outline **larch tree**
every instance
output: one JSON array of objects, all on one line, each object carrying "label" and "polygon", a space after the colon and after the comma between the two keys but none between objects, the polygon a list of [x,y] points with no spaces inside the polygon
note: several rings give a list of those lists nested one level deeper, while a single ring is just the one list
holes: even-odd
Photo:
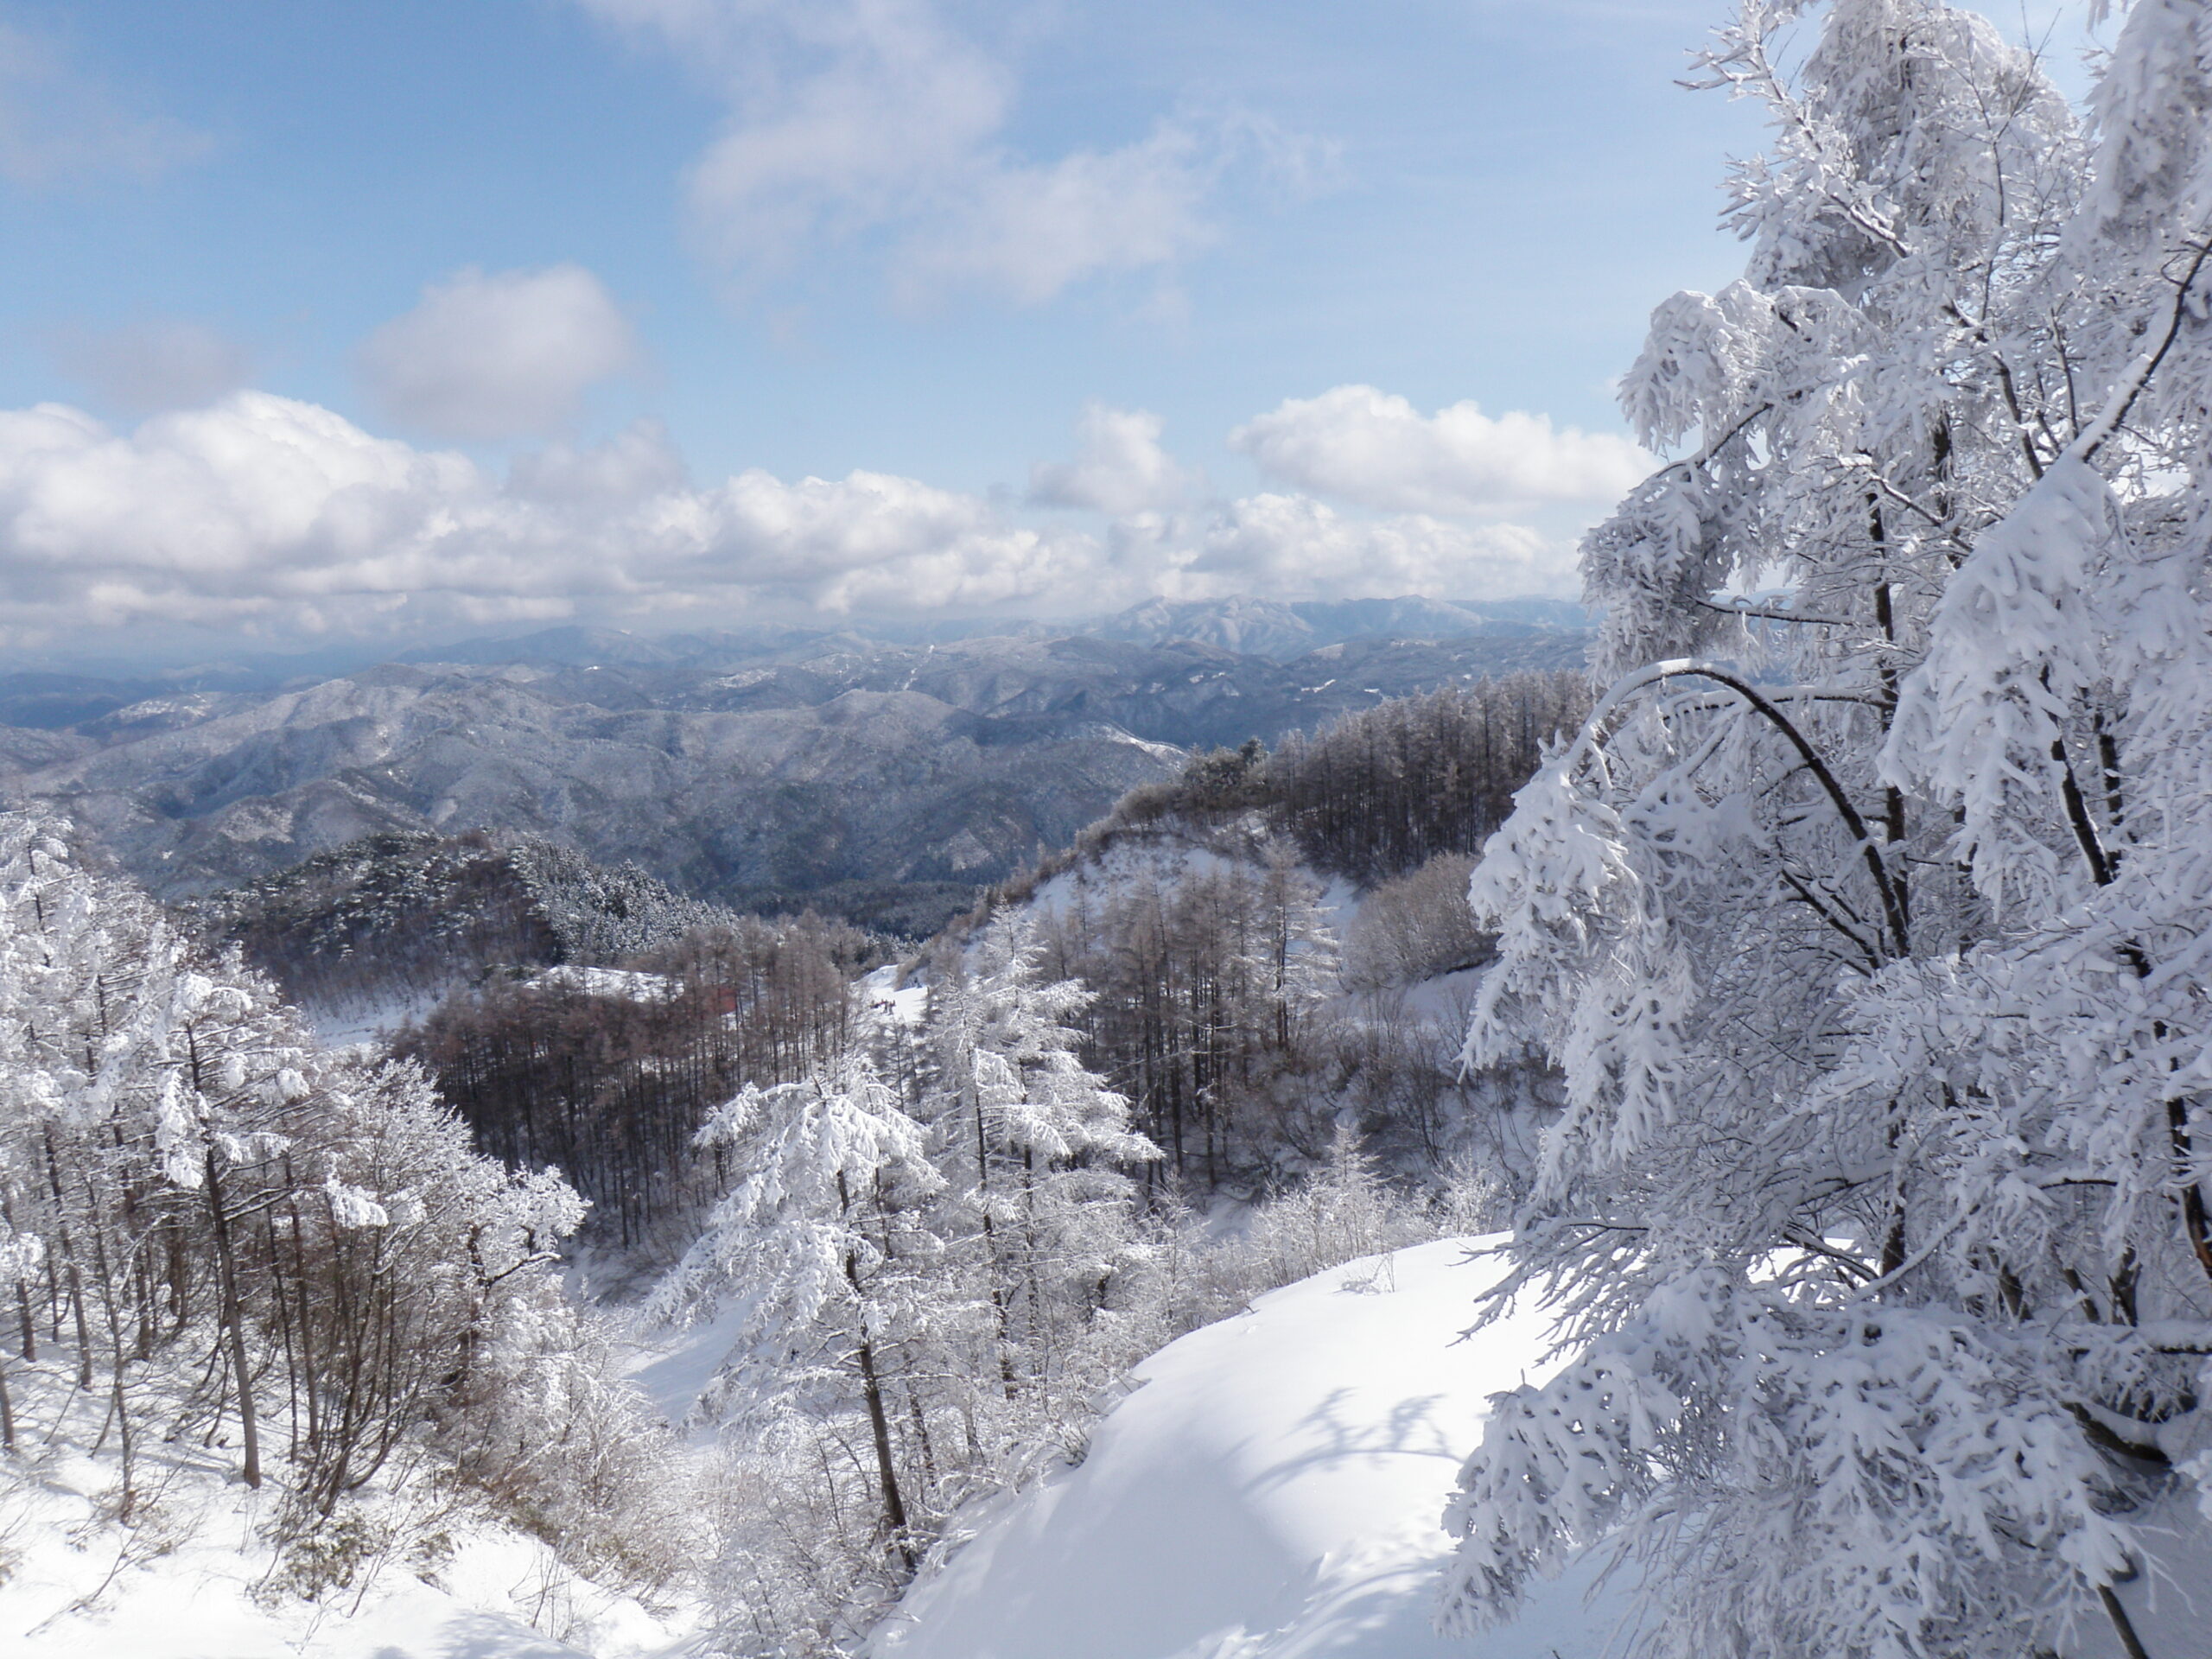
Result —
[{"label": "larch tree", "polygon": [[[1472,877],[1477,918],[1499,938],[1467,1047],[1475,1062],[1541,1049],[1563,1068],[1567,1097],[1516,1231],[1507,1294],[1552,1298],[1566,1362],[1552,1381],[1501,1399],[1447,1517],[1460,1542],[1441,1612],[1461,1630],[1509,1615],[1525,1584],[1600,1544],[1638,1561],[1650,1651],[1895,1658],[2066,1651],[2094,1619],[2130,1654],[2160,1532],[2212,1483],[2201,1400],[2212,1335],[2205,956],[2212,933],[2212,683],[2204,604],[2212,346],[2212,10],[2198,0],[2144,0],[2124,20],[2085,122],[1989,22],[1931,0],[1747,0],[1703,60],[1705,80],[1765,105],[1772,152],[1733,171],[1731,212],[1753,251],[1743,281],[1662,304],[1622,401],[1647,444],[1680,452],[1584,544],[1608,694],[1524,791]],[[1815,35],[1786,70],[1793,25]]]},{"label": "larch tree", "polygon": [[1096,997],[1081,982],[1045,980],[1035,923],[1023,912],[996,914],[974,944],[971,961],[949,951],[938,965],[926,1027],[931,1076],[921,1113],[933,1128],[938,1159],[974,1234],[984,1295],[993,1312],[999,1379],[1007,1401],[1033,1389],[1046,1395],[1039,1408],[1049,1416],[1052,1394],[1071,1386],[1064,1371],[1134,1244],[1133,1185],[1124,1169],[1159,1159],[1160,1150],[1129,1127],[1129,1102],[1081,1063],[1073,1020]]},{"label": "larch tree", "polygon": [[[146,1428],[213,1446],[235,1437],[241,1479],[280,1489],[270,1530],[283,1543],[315,1530],[382,1475],[397,1480],[426,1460],[510,1503],[548,1536],[603,1541],[607,1526],[651,1533],[657,1446],[556,1280],[556,1245],[582,1222],[584,1205],[553,1170],[514,1171],[474,1151],[467,1132],[413,1066],[321,1048],[258,974],[195,949],[144,894],[81,866],[60,823],[0,814],[0,1285],[12,1292],[13,1342],[24,1357],[70,1362],[81,1395],[105,1405],[97,1445],[116,1439],[121,1516],[134,1515],[136,1452]],[[523,1371],[575,1402],[568,1423],[534,1421],[493,1384]],[[563,1466],[548,1445],[613,1438],[618,1425],[633,1454],[585,1471]],[[14,1412],[0,1381],[0,1441]]]},{"label": "larch tree", "polygon": [[723,1421],[756,1429],[791,1416],[827,1422],[856,1404],[866,1419],[884,1543],[911,1572],[917,1558],[898,1427],[894,1357],[931,1324],[937,1240],[924,1224],[924,1205],[944,1184],[929,1157],[924,1133],[864,1053],[855,1051],[801,1083],[744,1090],[712,1116],[698,1138],[702,1147],[736,1147],[741,1177],[712,1211],[701,1235],[653,1294],[648,1313],[661,1322],[697,1321],[727,1309],[735,1314],[733,1342],[701,1404]]}]

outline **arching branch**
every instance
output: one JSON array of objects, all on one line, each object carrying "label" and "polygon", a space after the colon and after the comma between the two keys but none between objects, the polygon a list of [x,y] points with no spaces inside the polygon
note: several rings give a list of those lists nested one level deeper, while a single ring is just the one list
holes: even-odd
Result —
[{"label": "arching branch", "polygon": [[1651,672],[1658,682],[1678,677],[1707,678],[1732,690],[1786,739],[1821,786],[1856,842],[1878,893],[1894,952],[1900,957],[1910,953],[1910,936],[1904,901],[1869,826],[1819,751],[1788,716],[1747,681],[1716,667],[1680,662],[1659,664]]}]

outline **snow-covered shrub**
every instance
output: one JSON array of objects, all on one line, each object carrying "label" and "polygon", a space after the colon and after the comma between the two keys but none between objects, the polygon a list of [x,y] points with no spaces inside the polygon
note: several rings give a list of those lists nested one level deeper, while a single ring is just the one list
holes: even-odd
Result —
[{"label": "snow-covered shrub", "polygon": [[690,1572],[706,1529],[695,1512],[702,1499],[671,1429],[622,1375],[602,1319],[569,1301],[555,1281],[540,1279],[500,1305],[454,1399],[440,1411],[439,1438],[461,1485],[487,1496],[503,1515],[553,1545],[563,1560],[596,1580],[650,1598]]},{"label": "snow-covered shrub", "polygon": [[1354,1131],[1340,1126],[1331,1141],[1325,1159],[1309,1174],[1241,1212],[1211,1220],[1169,1209],[1155,1222],[1147,1281],[1132,1299],[1133,1311],[1143,1316],[1151,1347],[1230,1314],[1257,1295],[1341,1264],[1443,1236],[1448,1223],[1465,1218],[1459,1210],[1445,1211],[1388,1184]]}]

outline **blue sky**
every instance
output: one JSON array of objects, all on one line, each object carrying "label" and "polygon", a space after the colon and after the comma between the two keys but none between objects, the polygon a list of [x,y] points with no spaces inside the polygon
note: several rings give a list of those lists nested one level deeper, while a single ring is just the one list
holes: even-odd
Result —
[{"label": "blue sky", "polygon": [[1089,611],[1147,594],[1570,592],[1572,539],[1636,468],[1607,392],[1667,293],[1727,282],[1739,251],[1714,229],[1723,159],[1759,145],[1751,111],[1673,84],[1718,9],[1685,3],[1163,0],[0,0],[0,645],[31,652],[191,629],[277,644],[603,618],[640,627],[836,611]]}]

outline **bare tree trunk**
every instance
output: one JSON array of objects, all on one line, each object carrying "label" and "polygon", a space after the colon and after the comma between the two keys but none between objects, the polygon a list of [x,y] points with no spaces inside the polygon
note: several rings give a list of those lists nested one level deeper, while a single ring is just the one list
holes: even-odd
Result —
[{"label": "bare tree trunk", "polygon": [[84,1296],[82,1274],[65,1216],[65,1203],[57,1160],[50,1128],[44,1138],[48,1177],[55,1211],[57,1232],[67,1283],[67,1297],[73,1311],[78,1348],[78,1387],[89,1392],[92,1385],[92,1346]]},{"label": "bare tree trunk", "polygon": [[[844,1256],[844,1272],[855,1300],[855,1320],[859,1338],[857,1356],[862,1377],[864,1400],[869,1418],[886,1519],[899,1557],[910,1574],[917,1566],[908,1531],[908,1516],[898,1480],[885,1403],[867,1318],[864,1292],[855,1251],[849,1249]],[[849,1216],[851,1203],[843,1173],[836,1176],[841,1210]]]},{"label": "bare tree trunk", "polygon": [[127,1363],[117,1279],[109,1260],[100,1216],[93,1204],[88,1179],[88,1212],[92,1230],[95,1264],[103,1296],[103,1312],[111,1343],[111,1414],[118,1432],[121,1495],[119,1517],[129,1525],[136,1506],[134,1440],[126,1395],[125,1367]]},{"label": "bare tree trunk", "polygon": [[2110,1586],[2098,1586],[2098,1594],[2124,1651],[2130,1659],[2152,1659],[2149,1651],[2141,1640],[2123,1605]]},{"label": "bare tree trunk", "polygon": [[[16,1282],[16,1291],[22,1356],[26,1362],[35,1363],[37,1357],[35,1324],[28,1279],[19,1279]],[[15,1214],[4,1194],[0,1194],[0,1222],[4,1222],[11,1232],[17,1230]]]},{"label": "bare tree trunk", "polygon": [[995,1315],[1000,1371],[1003,1391],[1009,1402],[1016,1397],[1017,1389],[1012,1352],[1009,1311],[1001,1274],[989,1181],[989,1166],[981,1093],[971,1079],[969,1087],[973,1102],[973,1122],[982,1230],[986,1252],[989,1293]]},{"label": "bare tree trunk", "polygon": [[249,1487],[259,1488],[261,1477],[257,1430],[234,1253],[228,1216],[222,1198],[219,1166],[212,1146],[204,1154],[205,1184],[217,1251],[221,1318],[226,1336],[238,1398],[242,1438],[242,1476]]}]

